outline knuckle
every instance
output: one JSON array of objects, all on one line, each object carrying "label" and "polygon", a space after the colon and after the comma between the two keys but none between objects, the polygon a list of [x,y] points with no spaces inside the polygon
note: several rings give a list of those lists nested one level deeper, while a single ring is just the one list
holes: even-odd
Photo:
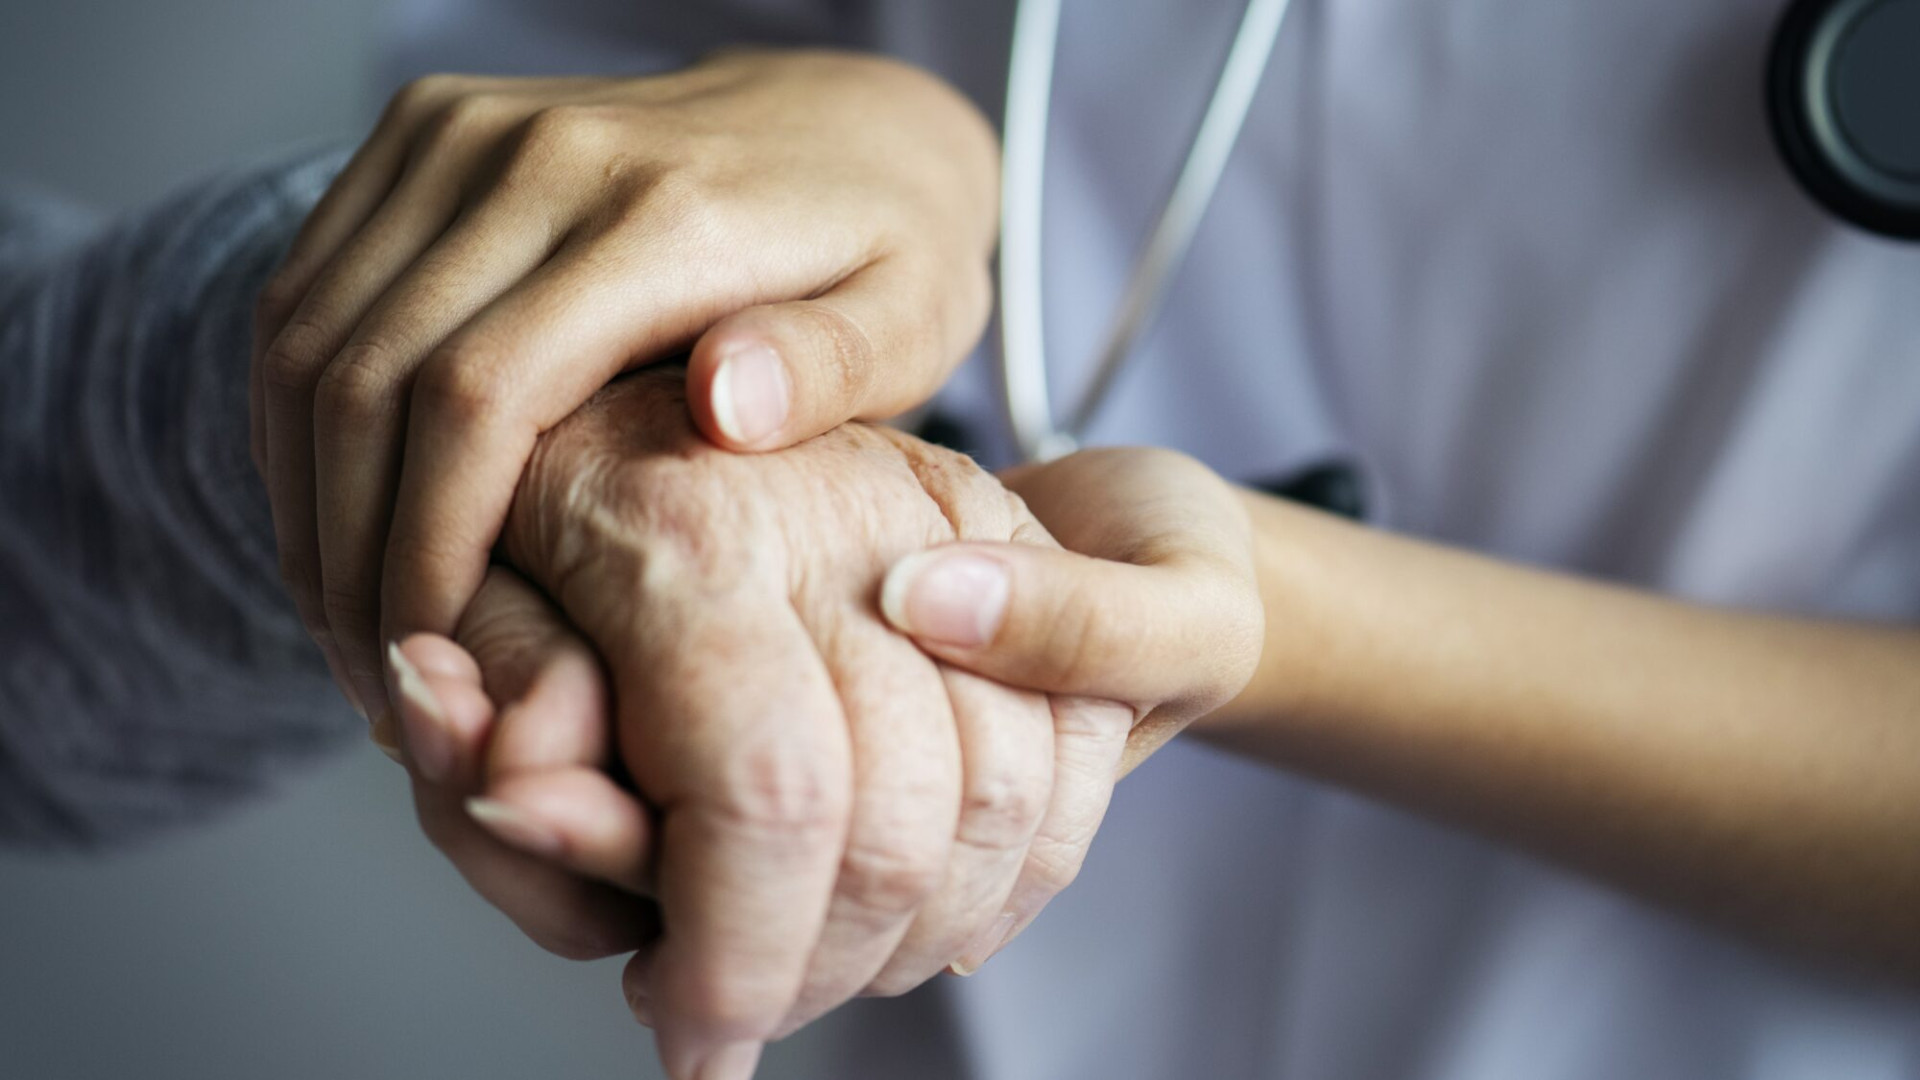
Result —
[{"label": "knuckle", "polygon": [[963,841],[982,848],[1007,849],[1026,842],[1032,835],[1044,811],[1048,792],[1038,778],[1011,770],[989,772],[968,778],[961,815],[959,834]]},{"label": "knuckle", "polygon": [[299,320],[285,326],[269,345],[263,357],[262,366],[265,389],[269,395],[281,398],[292,397],[303,398],[311,394],[324,364],[324,331],[311,321]]},{"label": "knuckle", "polygon": [[675,999],[686,1014],[710,1036],[726,1040],[763,1039],[770,1037],[779,1026],[786,1012],[785,989],[777,984],[771,973],[761,976],[707,970],[685,981]]},{"label": "knuckle", "polygon": [[1047,896],[1054,896],[1068,888],[1077,877],[1082,867],[1091,836],[1064,835],[1057,837],[1038,837],[1029,852],[1026,870],[1032,882]]},{"label": "knuckle", "polygon": [[[954,539],[1003,539],[1009,534],[1012,507],[1025,505],[1009,501],[1018,498],[1007,491],[973,459],[945,448],[901,436],[894,439],[921,488],[948,520]],[[883,433],[893,430],[884,426],[874,429]]]},{"label": "knuckle", "polygon": [[725,233],[725,208],[724,197],[707,181],[686,168],[660,168],[648,174],[635,202],[634,210],[679,236],[686,238],[690,245],[717,244]]},{"label": "knuckle", "polygon": [[330,363],[318,379],[315,391],[316,412],[323,416],[331,415],[350,420],[365,419],[380,412],[383,405],[392,397],[397,384],[393,351],[382,343],[367,341],[351,345]]},{"label": "knuckle", "polygon": [[841,771],[815,755],[798,753],[788,746],[762,745],[737,752],[728,763],[717,797],[718,812],[729,822],[756,832],[793,835],[796,839],[825,839],[843,830],[851,812]]},{"label": "knuckle", "polygon": [[537,610],[519,603],[491,604],[483,602],[483,597],[477,597],[461,615],[452,636],[486,670],[493,667],[510,670],[535,662],[548,651],[545,647],[563,635],[555,624],[533,618]]},{"label": "knuckle", "polygon": [[638,556],[642,587],[650,589],[671,580],[704,582],[707,587],[726,588],[727,584],[766,578],[771,569],[763,548],[740,541],[752,528],[727,501],[738,496],[711,477],[702,477],[674,462],[657,459],[644,466],[622,469],[608,482],[603,503],[614,511],[610,521],[619,527],[618,545]]},{"label": "knuckle", "polygon": [[378,622],[378,604],[369,598],[368,591],[354,584],[327,581],[320,587],[321,606],[325,612],[330,626],[337,637],[349,638],[362,631],[370,631]]},{"label": "knuckle", "polygon": [[486,93],[462,93],[437,99],[436,104],[424,107],[421,111],[430,113],[430,117],[420,128],[424,135],[423,148],[429,152],[442,151],[464,146],[493,137],[505,122],[511,108],[510,103],[498,95]]},{"label": "knuckle", "polygon": [[864,909],[886,916],[897,916],[912,912],[931,896],[942,880],[944,865],[936,852],[896,842],[892,843],[850,844],[842,863],[840,891],[849,901]]},{"label": "knuckle", "polygon": [[463,77],[446,73],[432,73],[414,79],[405,84],[395,94],[388,105],[388,117],[393,118],[416,116],[458,95],[467,82]]},{"label": "knuckle", "polygon": [[444,354],[421,371],[415,391],[419,406],[441,421],[459,425],[477,425],[501,416],[510,403],[510,389],[485,351],[473,346],[464,346]]},{"label": "knuckle", "polygon": [[446,106],[442,114],[444,121],[443,129],[450,134],[469,134],[488,129],[496,122],[506,108],[506,101],[494,95],[485,93],[468,93],[459,95]]},{"label": "knuckle", "polygon": [[1052,699],[1057,763],[1079,769],[1090,769],[1100,753],[1125,740],[1135,719],[1134,706],[1102,698],[1057,695]]},{"label": "knuckle", "polygon": [[522,154],[543,162],[572,160],[608,147],[615,123],[606,112],[595,106],[576,104],[558,104],[544,107],[531,114],[524,123],[520,146]]}]

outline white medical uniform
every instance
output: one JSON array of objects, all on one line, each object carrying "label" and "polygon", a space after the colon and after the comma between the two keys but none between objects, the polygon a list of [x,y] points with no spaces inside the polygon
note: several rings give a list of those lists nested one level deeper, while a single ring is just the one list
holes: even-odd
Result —
[{"label": "white medical uniform", "polygon": [[[1759,87],[1766,42],[1785,0],[1298,0],[1233,165],[1164,315],[1093,430],[1094,442],[1155,442],[1188,450],[1235,478],[1260,481],[1336,453],[1360,462],[1380,524],[1515,559],[1606,576],[1702,601],[1920,623],[1920,249],[1859,235],[1824,215],[1795,188],[1767,141]],[[949,982],[951,1040],[906,1037],[872,1006],[842,1019],[835,1065],[771,1075],[949,1076],[954,1045],[982,1080],[1283,1077],[1292,1080],[1590,1080],[1739,1077],[1757,1080],[1920,1078],[1920,1002],[1759,951],[1478,839],[1194,746],[1174,746],[1122,788],[1080,883],[975,979]],[[1076,394],[1136,249],[1171,180],[1237,21],[1241,0],[1066,0],[1048,192],[1048,308],[1056,401]],[[878,47],[937,69],[998,114],[1011,0],[628,2],[581,0],[408,0],[398,69],[639,71],[677,63],[720,41],[834,41]],[[946,394],[946,407],[995,426],[991,373],[975,362]]]}]

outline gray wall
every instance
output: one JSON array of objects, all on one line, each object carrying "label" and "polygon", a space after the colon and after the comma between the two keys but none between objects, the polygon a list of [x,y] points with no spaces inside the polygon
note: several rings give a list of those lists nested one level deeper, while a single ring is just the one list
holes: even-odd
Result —
[{"label": "gray wall", "polygon": [[0,0],[0,173],[38,181],[105,208],[133,206],[214,165],[310,140],[351,138],[365,130],[377,104],[376,67],[386,0]]},{"label": "gray wall", "polygon": [[[256,1080],[654,1077],[651,1043],[628,1016],[618,990],[619,961],[577,966],[540,954],[475,897],[418,834],[399,770],[364,746],[216,826],[129,855],[97,860],[29,858],[0,852],[0,1078],[7,1080]],[[0,0],[0,177],[27,178],[110,209],[139,204],[201,171],[310,140],[351,138],[364,131],[380,99],[375,74],[383,0]],[[786,1075],[805,1074],[806,1042],[785,1051]]]}]

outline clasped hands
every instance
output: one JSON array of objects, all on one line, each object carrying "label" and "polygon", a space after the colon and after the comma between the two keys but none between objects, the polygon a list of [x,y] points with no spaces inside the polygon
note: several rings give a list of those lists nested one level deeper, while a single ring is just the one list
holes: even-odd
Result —
[{"label": "clasped hands", "polygon": [[786,1034],[857,994],[900,994],[947,968],[969,973],[1026,926],[1078,870],[1121,773],[1184,723],[1236,693],[1251,671],[1262,634],[1243,513],[1226,485],[1191,460],[1158,450],[1094,451],[996,479],[965,458],[888,428],[852,423],[775,454],[739,455],[711,446],[691,426],[679,370],[647,370],[613,384],[541,441],[512,506],[503,555],[451,638],[415,634],[392,652],[393,689],[422,826],[474,886],[546,949],[579,959],[633,951],[624,990],[675,1076],[741,1075],[766,1040]]},{"label": "clasped hands", "polygon": [[[576,958],[635,952],[624,986],[676,1080],[742,1080],[762,1046],[859,993],[901,993],[947,968],[972,971],[1029,923],[1079,868],[1118,776],[1192,719],[1236,694],[1255,668],[1263,637],[1247,516],[1236,493],[1197,462],[1162,451],[1096,451],[993,478],[966,459],[870,423],[924,403],[976,342],[989,308],[997,165],[992,129],[957,93],[922,71],[852,54],[746,49],[640,80],[428,78],[405,89],[308,219],[261,296],[252,369],[252,450],[268,488],[285,583],[337,680],[408,767],[425,831],[481,893],[548,949]],[[685,368],[643,366],[679,354]]]}]

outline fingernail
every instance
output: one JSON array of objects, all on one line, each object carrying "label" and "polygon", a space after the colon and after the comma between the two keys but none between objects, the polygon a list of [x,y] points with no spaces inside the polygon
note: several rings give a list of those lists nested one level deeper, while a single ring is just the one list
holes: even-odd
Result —
[{"label": "fingernail", "polygon": [[949,967],[956,975],[970,976],[976,972],[1010,939],[1018,922],[1017,913],[1006,910],[979,934]]},{"label": "fingernail", "polygon": [[988,644],[998,631],[1006,609],[1010,585],[1007,567],[994,559],[977,555],[934,551],[914,554],[895,564],[885,580],[880,601],[885,616],[895,627],[915,636],[950,645],[973,646]]},{"label": "fingernail", "polygon": [[477,797],[468,799],[464,805],[469,816],[494,836],[510,846],[528,853],[548,857],[556,857],[562,853],[563,845],[558,834],[520,809],[497,800]]},{"label": "fingernail", "polygon": [[429,782],[441,782],[452,772],[452,751],[445,710],[427,683],[395,643],[389,643],[387,659],[402,700],[402,718],[407,748],[417,770]]},{"label": "fingernail", "polygon": [[399,749],[396,730],[391,711],[381,713],[381,717],[369,723],[369,734],[373,745],[392,760],[404,764],[404,760]]},{"label": "fingernail", "polygon": [[750,1080],[761,1056],[763,1048],[761,1043],[750,1041],[742,1041],[726,1045],[709,1057],[698,1072],[696,1080]]},{"label": "fingernail", "polygon": [[728,438],[744,445],[756,444],[776,433],[787,420],[791,397],[790,376],[776,352],[767,345],[755,343],[738,347],[727,353],[721,362],[712,384],[711,403],[717,425]]}]

